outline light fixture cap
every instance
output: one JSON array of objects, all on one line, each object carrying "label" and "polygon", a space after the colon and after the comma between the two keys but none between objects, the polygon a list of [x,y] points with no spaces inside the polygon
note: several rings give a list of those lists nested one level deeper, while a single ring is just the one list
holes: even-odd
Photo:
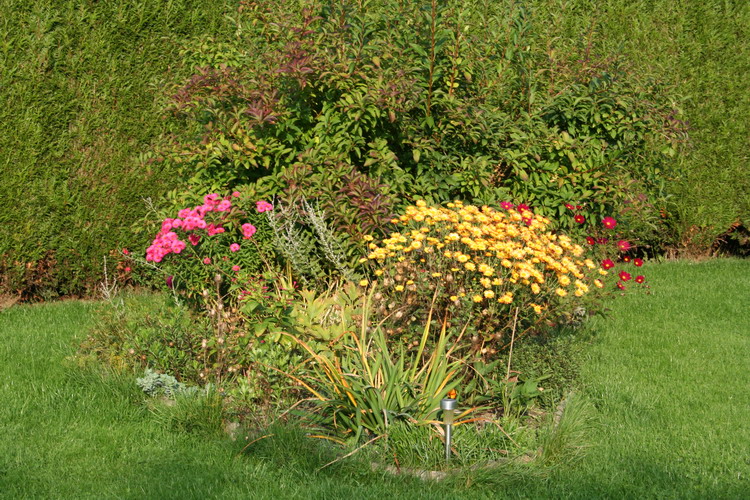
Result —
[{"label": "light fixture cap", "polygon": [[451,411],[456,409],[456,399],[446,398],[440,400],[440,409],[443,411]]}]

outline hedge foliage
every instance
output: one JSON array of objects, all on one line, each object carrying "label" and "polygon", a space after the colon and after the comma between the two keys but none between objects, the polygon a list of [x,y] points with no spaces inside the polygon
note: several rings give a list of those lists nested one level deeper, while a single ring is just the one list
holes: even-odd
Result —
[{"label": "hedge foliage", "polygon": [[104,256],[125,245],[141,246],[146,241],[134,241],[130,227],[146,213],[143,197],[159,198],[174,184],[170,172],[143,168],[137,158],[168,124],[161,117],[163,83],[179,77],[178,56],[185,41],[204,35],[232,32],[224,14],[233,12],[232,4],[198,0],[115,2],[65,2],[46,0],[34,2],[12,0],[0,3],[0,160],[0,198],[5,200],[5,208],[0,214],[0,283],[5,291],[34,299],[87,292],[101,278]]}]

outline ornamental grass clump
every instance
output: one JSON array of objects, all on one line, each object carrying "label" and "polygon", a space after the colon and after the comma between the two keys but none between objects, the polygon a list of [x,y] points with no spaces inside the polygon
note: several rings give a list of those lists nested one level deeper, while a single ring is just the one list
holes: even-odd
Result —
[{"label": "ornamental grass clump", "polygon": [[391,221],[401,228],[380,242],[370,238],[368,259],[374,264],[380,287],[374,297],[378,300],[377,310],[386,317],[387,334],[402,336],[406,342],[415,345],[410,325],[421,321],[433,298],[438,316],[457,326],[468,322],[472,329],[472,351],[488,356],[495,354],[510,341],[510,331],[515,328],[520,336],[576,307],[575,300],[601,285],[594,262],[584,257],[584,249],[565,235],[552,232],[547,218],[533,213],[527,206],[503,202],[500,209],[467,205],[457,201],[442,207],[429,206],[422,200]]}]

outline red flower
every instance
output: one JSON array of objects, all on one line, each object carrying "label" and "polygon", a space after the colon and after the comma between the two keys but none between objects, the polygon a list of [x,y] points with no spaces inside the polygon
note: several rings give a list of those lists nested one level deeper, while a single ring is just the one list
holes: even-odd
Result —
[{"label": "red flower", "polygon": [[605,217],[602,221],[603,226],[608,229],[613,229],[617,226],[617,222],[614,218],[610,217]]},{"label": "red flower", "polygon": [[567,204],[566,202],[565,207],[570,210],[574,210],[575,208],[574,206],[568,203]]},{"label": "red flower", "polygon": [[596,239],[592,237],[588,236],[590,237],[586,237],[586,241],[588,245],[592,245],[592,246],[596,244]]},{"label": "red flower", "polygon": [[127,248],[123,248],[122,251],[123,254],[125,255],[129,255],[130,252],[129,251]]},{"label": "red flower", "polygon": [[621,271],[619,274],[619,278],[623,281],[627,281],[631,279],[631,275],[625,271]]},{"label": "red flower", "polygon": [[619,240],[617,244],[618,248],[622,251],[624,252],[628,251],[631,247],[631,245],[628,241],[624,240]]},{"label": "red flower", "polygon": [[500,203],[501,208],[508,210],[514,208],[514,206],[512,203],[505,201],[504,201]]},{"label": "red flower", "polygon": [[530,210],[530,207],[527,205],[523,203],[522,203],[517,206],[517,210],[520,212],[526,210]]},{"label": "red flower", "polygon": [[635,282],[640,284],[644,282],[645,281],[645,277],[643,275],[639,275],[635,277]]},{"label": "red flower", "polygon": [[614,263],[612,260],[608,259],[604,259],[602,262],[602,268],[606,270],[610,269],[614,267]]},{"label": "red flower", "polygon": [[581,224],[585,222],[585,217],[582,215],[579,214],[575,215],[574,219],[577,223]]},{"label": "red flower", "polygon": [[637,267],[641,267],[643,264],[643,260],[639,258],[635,258],[633,261],[633,264]]},{"label": "red flower", "polygon": [[603,245],[608,243],[608,239],[606,238],[599,238],[598,241],[599,244]]},{"label": "red flower", "polygon": [[631,257],[628,255],[626,255],[622,257],[623,262],[628,263],[631,261]]},{"label": "red flower", "polygon": [[582,206],[578,205],[575,206],[576,210],[581,210],[582,208]]},{"label": "red flower", "polygon": [[625,286],[620,282],[617,282],[616,284],[617,288],[621,290],[625,290]]}]

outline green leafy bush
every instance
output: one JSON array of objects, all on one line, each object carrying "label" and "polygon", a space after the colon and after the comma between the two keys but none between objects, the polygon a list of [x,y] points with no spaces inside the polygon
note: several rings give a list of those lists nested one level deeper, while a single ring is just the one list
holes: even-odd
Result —
[{"label": "green leafy bush", "polygon": [[[418,198],[440,203],[455,199],[493,204],[508,198],[532,204],[541,215],[565,217],[564,203],[576,201],[597,214],[613,213],[637,199],[655,210],[666,210],[664,188],[675,167],[669,156],[684,134],[681,128],[665,120],[676,113],[664,88],[643,84],[622,68],[619,59],[566,61],[556,68],[544,57],[537,23],[524,7],[514,8],[510,17],[501,18],[497,7],[432,2],[423,9],[396,1],[319,8],[311,3],[296,9],[250,5],[242,11],[243,41],[249,48],[226,58],[226,62],[198,67],[193,77],[177,89],[171,109],[185,129],[155,149],[162,162],[182,172],[189,185],[199,192],[242,186],[261,197],[277,196],[283,206],[299,208],[302,199],[323,210],[332,229],[340,232],[342,248],[348,257],[358,254],[357,237],[384,229],[391,212]],[[647,235],[661,249],[659,226]]]}]

